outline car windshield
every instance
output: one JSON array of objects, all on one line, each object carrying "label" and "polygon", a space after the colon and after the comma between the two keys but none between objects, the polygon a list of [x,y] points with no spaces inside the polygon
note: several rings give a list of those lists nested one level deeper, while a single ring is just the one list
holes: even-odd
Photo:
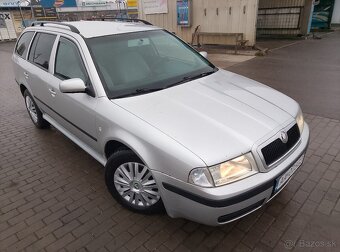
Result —
[{"label": "car windshield", "polygon": [[87,39],[87,43],[107,94],[110,99],[137,95],[156,91],[176,85],[211,74],[218,70],[211,63],[188,45],[173,35],[163,30],[147,31],[106,36]]}]

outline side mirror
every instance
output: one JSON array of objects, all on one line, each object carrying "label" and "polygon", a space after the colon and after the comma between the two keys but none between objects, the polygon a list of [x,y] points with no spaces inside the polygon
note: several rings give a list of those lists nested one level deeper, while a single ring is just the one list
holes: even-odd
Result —
[{"label": "side mirror", "polygon": [[209,57],[208,56],[208,53],[205,51],[201,51],[200,54],[205,58]]},{"label": "side mirror", "polygon": [[59,86],[59,90],[63,93],[84,93],[86,90],[86,86],[84,82],[84,81],[79,78],[71,78],[73,79],[68,79],[60,82]]}]

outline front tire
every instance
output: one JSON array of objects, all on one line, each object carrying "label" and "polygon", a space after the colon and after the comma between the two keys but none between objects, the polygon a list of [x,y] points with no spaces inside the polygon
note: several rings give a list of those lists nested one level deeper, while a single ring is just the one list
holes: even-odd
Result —
[{"label": "front tire", "polygon": [[153,214],[162,212],[164,208],[156,182],[149,168],[130,150],[121,150],[114,153],[109,159],[105,167],[105,179],[108,189],[113,197],[121,204],[128,209],[139,213],[148,214]]},{"label": "front tire", "polygon": [[43,118],[42,113],[37,105],[34,100],[32,96],[27,89],[24,92],[24,96],[26,108],[31,119],[34,125],[40,129],[47,128],[51,125],[44,119]]}]

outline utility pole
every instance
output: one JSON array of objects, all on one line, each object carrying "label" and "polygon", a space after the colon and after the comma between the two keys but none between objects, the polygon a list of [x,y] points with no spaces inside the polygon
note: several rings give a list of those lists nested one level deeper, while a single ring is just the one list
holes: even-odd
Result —
[{"label": "utility pole", "polygon": [[22,21],[23,26],[26,28],[26,24],[25,24],[23,15],[21,7],[21,1],[16,2],[18,3],[20,14]]}]

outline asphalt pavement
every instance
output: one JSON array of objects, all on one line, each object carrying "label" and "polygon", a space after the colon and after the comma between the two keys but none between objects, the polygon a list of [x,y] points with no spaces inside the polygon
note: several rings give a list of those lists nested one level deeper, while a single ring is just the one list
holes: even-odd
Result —
[{"label": "asphalt pavement", "polygon": [[325,35],[322,39],[318,40],[311,39],[298,41],[294,44],[283,48],[270,51],[268,55],[264,57],[257,57],[250,60],[227,68],[227,70],[249,77],[272,87],[288,95],[299,102],[304,112],[324,117],[336,119],[340,119],[340,31]]}]

